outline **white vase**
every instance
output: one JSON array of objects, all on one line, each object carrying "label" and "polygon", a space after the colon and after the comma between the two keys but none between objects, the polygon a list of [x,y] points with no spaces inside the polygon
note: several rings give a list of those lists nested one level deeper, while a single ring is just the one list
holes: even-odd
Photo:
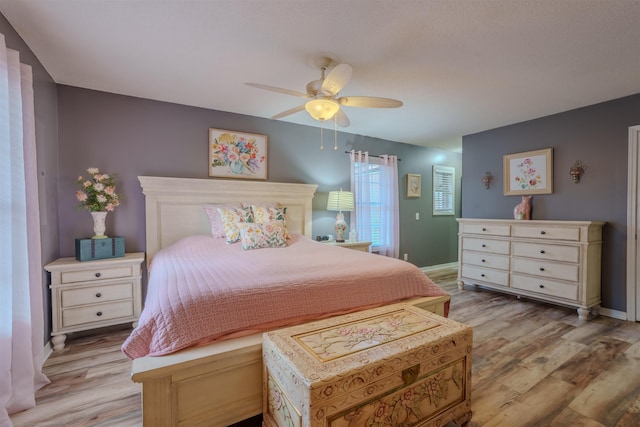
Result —
[{"label": "white vase", "polygon": [[105,221],[108,212],[105,211],[101,212],[93,212],[92,210],[91,214],[93,218],[94,225],[93,229],[94,233],[93,239],[99,239],[109,237],[104,234],[106,229]]}]

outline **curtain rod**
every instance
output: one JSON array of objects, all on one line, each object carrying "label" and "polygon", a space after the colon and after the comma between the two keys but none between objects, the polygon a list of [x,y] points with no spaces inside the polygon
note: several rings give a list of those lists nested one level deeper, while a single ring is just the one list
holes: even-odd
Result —
[{"label": "curtain rod", "polygon": [[[380,158],[383,156],[377,155],[375,155],[369,154],[369,157],[373,157]],[[352,152],[350,151],[345,151],[346,154],[350,154]],[[398,158],[397,161],[400,162],[401,160],[401,158]]]}]

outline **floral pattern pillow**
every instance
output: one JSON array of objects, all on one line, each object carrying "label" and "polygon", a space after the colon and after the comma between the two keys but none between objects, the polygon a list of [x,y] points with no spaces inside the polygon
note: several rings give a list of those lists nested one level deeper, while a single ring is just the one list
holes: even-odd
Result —
[{"label": "floral pattern pillow", "polygon": [[286,225],[286,207],[276,207],[262,206],[252,205],[251,208],[255,223],[279,223],[284,227],[285,238],[290,238]]},{"label": "floral pattern pillow", "polygon": [[253,217],[251,209],[247,208],[217,208],[221,218],[226,238],[226,242],[230,244],[237,242],[240,238],[240,233],[237,224],[242,223],[249,223],[253,222]]},{"label": "floral pattern pillow", "polygon": [[249,250],[263,248],[274,248],[287,246],[285,235],[285,229],[281,223],[268,223],[238,223],[237,226],[239,230],[242,250]]},{"label": "floral pattern pillow", "polygon": [[218,208],[240,208],[241,206],[239,202],[234,204],[219,204],[215,205],[211,204],[204,205],[205,211],[208,217],[211,229],[211,233],[212,237],[217,238],[225,238],[226,234],[223,225],[220,213],[218,212]]}]

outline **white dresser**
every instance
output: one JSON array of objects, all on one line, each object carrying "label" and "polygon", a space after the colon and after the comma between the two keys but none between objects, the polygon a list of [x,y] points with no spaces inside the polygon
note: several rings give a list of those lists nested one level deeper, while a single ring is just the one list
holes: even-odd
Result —
[{"label": "white dresser", "polygon": [[144,253],[128,253],[123,257],[81,262],[73,258],[61,258],[46,265],[44,269],[51,273],[52,311],[52,345],[57,352],[65,347],[66,334],[106,326],[131,322],[134,328],[141,311],[141,264],[144,259]]},{"label": "white dresser", "polygon": [[586,319],[591,310],[601,303],[601,281],[602,221],[542,221],[471,219],[459,219],[459,262],[458,285],[461,290],[465,284],[478,285],[502,291],[577,308],[579,319]]}]

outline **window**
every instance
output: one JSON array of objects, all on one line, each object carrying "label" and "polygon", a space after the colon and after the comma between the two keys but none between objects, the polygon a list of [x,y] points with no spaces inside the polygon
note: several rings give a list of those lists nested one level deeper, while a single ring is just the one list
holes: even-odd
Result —
[{"label": "window", "polygon": [[455,191],[455,168],[451,167],[433,165],[433,215],[454,215],[455,205],[454,201]]},{"label": "window", "polygon": [[[381,244],[382,233],[381,218],[381,212],[382,208],[381,200],[380,177],[380,166],[374,158],[369,158],[370,164],[355,162],[355,175],[369,184],[369,199],[368,203],[356,200],[356,210],[362,209],[370,212],[370,217],[371,247],[374,252]],[[368,177],[363,177],[368,174]]]}]

